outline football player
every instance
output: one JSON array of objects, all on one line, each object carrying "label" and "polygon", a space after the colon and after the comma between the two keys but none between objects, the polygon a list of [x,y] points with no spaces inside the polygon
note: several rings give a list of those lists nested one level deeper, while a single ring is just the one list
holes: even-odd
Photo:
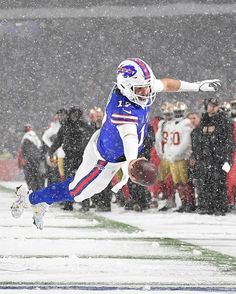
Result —
[{"label": "football player", "polygon": [[191,122],[186,116],[187,106],[184,102],[177,101],[174,107],[174,119],[172,123],[172,126],[170,138],[171,141],[166,152],[166,156],[170,163],[170,169],[174,184],[179,193],[180,198],[182,202],[182,206],[178,209],[179,213],[184,211],[189,212],[194,209],[194,197],[192,184],[189,182],[188,175],[188,160],[190,156],[191,152],[191,133],[193,129]]},{"label": "football player", "polygon": [[158,130],[156,134],[155,140],[155,144],[157,152],[160,158],[159,172],[161,189],[162,194],[164,199],[167,199],[166,205],[158,209],[162,211],[166,210],[175,206],[174,201],[174,194],[173,183],[170,170],[170,163],[166,156],[166,149],[167,151],[170,144],[171,140],[170,141],[171,135],[171,130],[173,119],[173,115],[174,105],[167,102],[162,105],[161,109],[164,119],[159,122],[158,126]]},{"label": "football player", "polygon": [[84,151],[83,160],[76,173],[75,176],[61,183],[57,183],[40,190],[30,193],[22,186],[16,191],[17,199],[13,204],[11,209],[13,217],[20,217],[26,205],[29,204],[33,206],[33,215],[34,223],[38,229],[43,229],[43,218],[48,206],[55,202],[70,201],[75,201],[80,202],[104,190],[118,170],[122,167],[124,172],[122,180],[113,188],[116,193],[127,181],[129,177],[134,181],[136,180],[130,173],[133,164],[136,160],[143,147],[143,142],[147,134],[148,123],[150,108],[156,97],[156,93],[161,92],[215,91],[221,86],[221,82],[217,79],[191,83],[170,78],[156,79],[151,69],[147,63],[138,58],[132,58],[122,61],[116,70],[117,78],[116,84],[112,90],[106,108],[102,128],[94,133]]},{"label": "football player", "polygon": [[64,181],[64,173],[65,175],[64,166],[64,162],[65,154],[61,146],[55,153],[53,158],[51,160],[48,156],[48,151],[52,145],[55,138],[62,124],[63,124],[67,117],[68,113],[66,109],[62,108],[57,111],[53,122],[51,122],[48,128],[43,134],[42,139],[44,146],[43,145],[44,153],[46,158],[47,166],[47,173],[46,186],[51,183],[60,181]]}]

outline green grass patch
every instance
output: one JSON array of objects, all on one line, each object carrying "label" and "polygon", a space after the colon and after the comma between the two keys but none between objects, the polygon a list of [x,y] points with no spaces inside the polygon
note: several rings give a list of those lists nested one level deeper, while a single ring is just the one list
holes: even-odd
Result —
[{"label": "green grass patch", "polygon": [[105,217],[95,215],[94,218],[100,223],[94,227],[101,228],[105,228],[119,231],[124,232],[131,233],[135,233],[142,232],[142,230],[137,227],[129,225],[125,223],[120,222],[109,219]]},{"label": "green grass patch", "polygon": [[[236,272],[236,258],[216,251],[208,249],[203,248],[200,246],[176,239],[166,238],[158,240],[162,246],[169,246],[177,248],[177,249],[187,253],[188,252],[192,252],[191,260],[198,261],[202,261],[210,263],[216,265],[222,270],[225,271],[229,271]],[[196,254],[196,252],[198,253],[200,254]]]},{"label": "green grass patch", "polygon": [[[186,253],[183,258],[174,256],[173,259],[170,255],[169,259],[207,262],[208,263],[216,266],[222,271],[236,272],[236,258],[213,250],[203,248],[197,245],[193,245],[193,244],[176,239],[168,238],[135,238],[136,240],[140,240],[152,242],[158,242],[161,246],[174,248],[179,251]],[[131,226],[127,224],[111,220],[107,218],[95,215],[94,217],[100,224],[94,227],[102,227],[108,229],[112,229],[121,231],[129,233],[142,232],[142,230],[137,227]],[[134,240],[133,238],[129,238],[129,240]],[[169,258],[167,257],[163,257],[165,259]],[[156,258],[162,258],[161,256]]]}]

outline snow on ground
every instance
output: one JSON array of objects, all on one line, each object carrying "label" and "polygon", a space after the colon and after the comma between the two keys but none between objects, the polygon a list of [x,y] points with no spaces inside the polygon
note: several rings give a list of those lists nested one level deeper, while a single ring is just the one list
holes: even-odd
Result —
[{"label": "snow on ground", "polygon": [[136,226],[148,232],[152,235],[154,234],[159,237],[164,237],[175,238],[213,250],[236,257],[236,213],[228,214],[225,216],[203,215],[183,213],[183,214],[175,212],[164,213],[153,211],[154,210],[140,213],[121,211],[115,211],[110,214],[102,214],[105,216],[114,220],[124,222],[134,226]]},{"label": "snow on ground", "polygon": [[[14,192],[0,190],[0,293],[60,293],[64,292],[69,293],[179,293],[236,293],[236,277],[235,266],[236,248],[236,214],[230,214],[224,217],[208,216],[201,216],[194,214],[180,214],[172,212],[162,213],[152,210],[140,213],[128,212],[115,206],[110,213],[96,213],[82,214],[77,211],[71,212],[62,211],[60,206],[51,207],[45,218],[45,227],[43,231],[37,230],[32,224],[32,213],[30,209],[26,210],[20,219],[12,219],[9,208],[14,199]],[[213,262],[213,255],[206,259],[205,252],[200,248],[206,248],[232,256],[232,260],[222,264]],[[134,226],[137,229],[112,226],[112,221],[117,221]],[[16,183],[1,182],[0,185],[10,188],[15,188]],[[187,241],[190,245],[183,244],[177,240]],[[174,238],[173,245],[167,238]],[[201,247],[190,246],[192,243]]]},{"label": "snow on ground", "polygon": [[[217,294],[221,293],[228,294],[236,293],[230,290],[224,289],[223,292],[219,292],[219,290],[205,290],[200,288],[198,289],[194,288],[186,291],[181,289],[181,288],[174,290],[176,289],[161,290],[163,289],[158,288],[154,290],[148,288],[148,287],[147,287],[142,290],[127,290],[129,289],[124,290],[109,288],[109,290],[89,290],[90,289],[83,290],[79,289],[79,291],[77,290],[68,290],[64,291],[64,293],[69,294],[102,294],[106,293],[125,294],[123,293],[130,294],[167,294],[173,293],[180,294],[202,294],[204,293]],[[28,290],[24,289],[24,290],[0,290],[0,294],[4,293],[5,294],[19,294],[19,292],[23,294],[45,294],[49,293],[54,294],[61,294],[63,290]]]}]

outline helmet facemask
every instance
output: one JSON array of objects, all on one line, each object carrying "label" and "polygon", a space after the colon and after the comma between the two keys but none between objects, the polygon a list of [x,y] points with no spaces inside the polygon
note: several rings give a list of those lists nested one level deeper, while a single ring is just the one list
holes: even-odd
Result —
[{"label": "helmet facemask", "polygon": [[[152,91],[150,83],[149,85],[141,86],[135,86],[131,87],[131,91],[133,92],[134,101],[133,102],[141,106],[150,106],[154,101],[156,97],[156,93]],[[146,95],[135,94],[142,88],[149,88],[149,93]]]},{"label": "helmet facemask", "polygon": [[185,117],[187,109],[187,105],[183,102],[180,101],[176,102],[176,103],[174,107],[174,117],[177,118],[181,118]]},{"label": "helmet facemask", "polygon": [[168,102],[165,102],[161,107],[162,115],[163,113],[164,119],[165,121],[169,121],[173,119],[174,115],[174,105]]},{"label": "helmet facemask", "polygon": [[174,110],[174,117],[177,118],[181,118],[185,116],[185,111],[181,110]]}]

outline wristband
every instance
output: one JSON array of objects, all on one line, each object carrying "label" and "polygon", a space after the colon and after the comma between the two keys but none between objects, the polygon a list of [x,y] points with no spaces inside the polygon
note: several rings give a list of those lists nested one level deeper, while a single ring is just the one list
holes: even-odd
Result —
[{"label": "wristband", "polygon": [[199,84],[195,82],[191,83],[183,81],[180,81],[180,87],[177,92],[198,92],[199,90]]}]

